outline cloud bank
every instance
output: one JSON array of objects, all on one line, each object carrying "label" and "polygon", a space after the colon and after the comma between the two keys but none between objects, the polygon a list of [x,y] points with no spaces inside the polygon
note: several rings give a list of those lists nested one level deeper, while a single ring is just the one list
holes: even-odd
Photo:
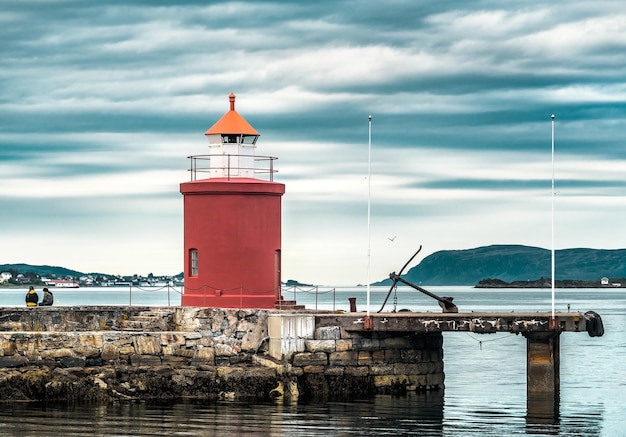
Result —
[{"label": "cloud bank", "polygon": [[[368,238],[373,281],[399,268],[421,243],[424,256],[439,250],[511,243],[550,247],[551,193],[551,114],[556,115],[556,242],[558,247],[624,248],[625,189],[626,65],[626,6],[614,1],[573,1],[563,5],[534,1],[507,3],[492,1],[465,2],[363,1],[278,2],[134,1],[90,2],[25,0],[3,3],[0,21],[2,68],[0,72],[0,238],[3,249],[0,261],[63,265],[77,270],[127,274],[174,274],[182,271],[182,198],[177,187],[189,178],[187,156],[207,153],[204,131],[228,110],[228,93],[237,93],[237,110],[261,133],[258,154],[278,156],[278,180],[287,185],[283,203],[283,277],[316,284],[347,285],[366,282]],[[371,194],[371,231],[367,231],[368,173],[368,115],[372,115]]]}]

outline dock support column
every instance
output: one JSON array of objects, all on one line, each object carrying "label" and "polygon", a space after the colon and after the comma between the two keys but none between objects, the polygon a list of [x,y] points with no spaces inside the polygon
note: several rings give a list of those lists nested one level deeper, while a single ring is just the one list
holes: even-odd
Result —
[{"label": "dock support column", "polygon": [[558,396],[560,389],[560,349],[559,344],[560,332],[529,332],[524,334],[527,340],[527,394],[541,394]]}]

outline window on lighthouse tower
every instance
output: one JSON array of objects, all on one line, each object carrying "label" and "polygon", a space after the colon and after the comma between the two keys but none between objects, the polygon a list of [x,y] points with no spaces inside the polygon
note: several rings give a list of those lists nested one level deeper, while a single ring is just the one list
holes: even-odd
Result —
[{"label": "window on lighthouse tower", "polygon": [[255,144],[256,141],[258,137],[257,135],[242,135],[242,142],[245,144]]},{"label": "window on lighthouse tower", "polygon": [[244,134],[242,135],[224,134],[222,136],[222,143],[226,144],[227,143],[234,143],[249,144],[254,145],[259,135],[250,135]]},{"label": "window on lighthouse tower", "polygon": [[198,250],[196,249],[190,249],[189,254],[189,268],[190,276],[198,276]]}]

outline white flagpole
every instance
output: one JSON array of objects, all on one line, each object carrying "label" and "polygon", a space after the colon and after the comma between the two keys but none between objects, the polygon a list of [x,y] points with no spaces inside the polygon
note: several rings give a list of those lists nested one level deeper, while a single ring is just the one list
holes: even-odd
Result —
[{"label": "white flagpole", "polygon": [[370,317],[370,284],[371,256],[370,252],[371,248],[371,182],[371,134],[372,116],[369,114],[368,121],[368,196],[367,219],[368,240],[367,255],[367,301],[366,305],[367,309],[367,316]]},{"label": "white flagpole", "polygon": [[554,207],[555,185],[555,177],[554,166],[555,160],[554,155],[555,151],[554,140],[554,123],[555,117],[554,115],[551,116],[552,138],[552,174],[551,207],[551,240],[551,279],[552,277],[551,285],[551,293],[552,317],[554,320],[555,314],[555,260],[554,227]]}]

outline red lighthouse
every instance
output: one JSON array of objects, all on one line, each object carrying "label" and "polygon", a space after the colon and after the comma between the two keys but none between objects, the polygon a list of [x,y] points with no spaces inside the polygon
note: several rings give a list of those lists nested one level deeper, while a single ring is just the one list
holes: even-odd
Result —
[{"label": "red lighthouse", "polygon": [[[235,94],[230,94],[230,110],[205,133],[209,141],[209,155],[191,156],[191,181],[179,185],[184,199],[184,290],[182,298],[182,306],[202,306],[226,308],[272,308],[281,301],[281,199],[285,189],[284,184],[273,182],[273,157],[254,156],[259,133],[235,110]],[[265,179],[257,179],[255,175],[264,175]]]}]

